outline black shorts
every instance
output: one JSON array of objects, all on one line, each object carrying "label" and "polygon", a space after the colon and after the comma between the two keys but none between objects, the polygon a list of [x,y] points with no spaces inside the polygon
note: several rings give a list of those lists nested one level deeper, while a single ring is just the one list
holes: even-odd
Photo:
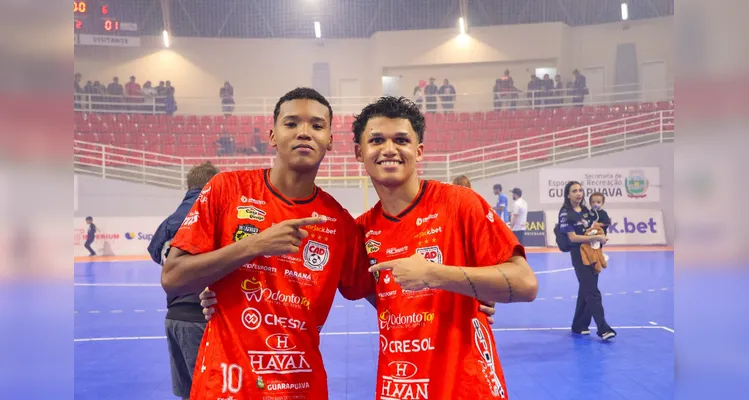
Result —
[{"label": "black shorts", "polygon": [[192,382],[192,378],[195,367],[198,352],[206,326],[206,323],[191,322],[166,319],[165,322],[166,334],[170,356],[170,360],[172,383],[173,391],[174,395],[183,398],[189,398]]}]

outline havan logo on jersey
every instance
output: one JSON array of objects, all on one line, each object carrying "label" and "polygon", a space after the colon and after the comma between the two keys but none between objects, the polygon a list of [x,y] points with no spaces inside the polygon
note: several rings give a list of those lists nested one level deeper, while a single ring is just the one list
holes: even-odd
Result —
[{"label": "havan logo on jersey", "polygon": [[306,297],[302,297],[295,294],[286,294],[263,287],[262,283],[253,277],[250,279],[246,279],[242,282],[241,287],[248,301],[253,302],[262,302],[262,301],[279,304],[293,307],[310,309],[310,301]]},{"label": "havan logo on jersey", "polygon": [[256,207],[252,206],[241,206],[237,208],[237,219],[249,219],[259,221],[264,221],[266,212]]},{"label": "havan logo on jersey", "polygon": [[416,253],[421,255],[428,261],[433,262],[438,264],[442,264],[443,260],[443,255],[439,247],[440,246],[430,246],[428,247],[424,247],[415,249]]},{"label": "havan logo on jersey", "polygon": [[380,395],[380,400],[399,399],[411,399],[415,400],[428,399],[429,378],[413,378],[418,374],[418,369],[415,364],[405,361],[392,361],[387,365],[391,376],[382,376],[382,385]]},{"label": "havan logo on jersey", "polygon": [[254,373],[258,375],[273,374],[288,374],[312,372],[312,369],[305,357],[305,352],[296,350],[296,346],[291,339],[288,334],[281,333],[268,336],[266,339],[266,344],[270,351],[266,350],[260,351],[248,351],[250,365]]},{"label": "havan logo on jersey", "polygon": [[380,329],[388,330],[392,329],[417,327],[432,323],[435,318],[435,312],[419,312],[406,315],[400,314],[395,314],[387,309],[378,315]]},{"label": "havan logo on jersey", "polygon": [[323,270],[323,268],[329,260],[330,252],[328,245],[317,242],[309,239],[304,248],[303,254],[304,262],[304,266],[313,271],[318,272]]}]

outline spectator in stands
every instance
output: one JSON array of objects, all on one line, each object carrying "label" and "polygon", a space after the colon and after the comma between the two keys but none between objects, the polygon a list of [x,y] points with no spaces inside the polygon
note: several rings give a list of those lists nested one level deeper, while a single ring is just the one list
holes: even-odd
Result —
[{"label": "spectator in stands", "polygon": [[554,95],[556,98],[555,104],[559,104],[560,105],[564,103],[564,98],[563,98],[565,94],[564,87],[560,73],[555,76],[555,88]]},{"label": "spectator in stands", "polygon": [[522,197],[522,190],[518,188],[514,188],[512,191],[513,203],[510,223],[510,227],[520,243],[523,244],[523,240],[526,227],[528,208],[527,202]]},{"label": "spectator in stands", "polygon": [[165,91],[165,98],[164,102],[165,108],[164,110],[166,114],[170,116],[174,114],[177,110],[177,106],[175,98],[175,89],[167,79],[166,84],[164,91]]},{"label": "spectator in stands", "polygon": [[142,91],[144,98],[144,104],[145,102],[144,110],[150,111],[154,111],[155,100],[157,93],[156,88],[153,88],[151,81],[146,81],[143,86]]},{"label": "spectator in stands", "polygon": [[530,81],[527,85],[527,97],[529,101],[531,106],[534,108],[540,104],[540,90],[542,89],[541,80],[535,75],[531,75]]},{"label": "spectator in stands", "polygon": [[425,86],[424,90],[426,105],[427,112],[431,113],[435,113],[437,109],[437,95],[439,91],[438,87],[434,83],[436,78],[433,77],[429,77],[429,84]]},{"label": "spectator in stands", "polygon": [[442,107],[443,111],[447,113],[453,112],[455,100],[456,100],[456,91],[453,85],[450,84],[448,79],[446,77],[443,81],[443,85],[439,88],[440,100]]},{"label": "spectator in stands", "polygon": [[[199,293],[190,293],[182,295],[167,297],[167,311],[165,321],[165,327],[169,352],[172,382],[172,389],[175,396],[187,400],[190,396],[193,374],[201,341],[205,330],[206,324],[200,304]],[[200,197],[202,191],[212,177],[218,174],[219,170],[208,161],[192,168],[187,175],[187,183],[188,189],[181,203],[172,215],[166,218],[160,225],[155,232],[148,247],[148,251],[153,261],[163,266],[167,258],[171,242],[191,208]]]},{"label": "spectator in stands", "polygon": [[456,185],[471,188],[471,183],[468,177],[464,175],[460,175],[453,180],[453,184]]},{"label": "spectator in stands", "polygon": [[554,87],[554,81],[551,79],[549,74],[545,74],[541,83],[542,89],[542,95],[545,99],[543,104],[548,105],[554,104],[556,99],[553,99]]},{"label": "spectator in stands", "polygon": [[143,93],[140,85],[136,81],[136,77],[131,75],[129,82],[125,85],[126,101],[127,104],[126,109],[132,110],[136,110],[139,108],[137,103],[143,103]]},{"label": "spectator in stands", "polygon": [[158,86],[156,88],[156,94],[157,98],[156,99],[157,107],[156,107],[158,112],[164,112],[165,108],[164,103],[165,105],[165,101],[167,90],[164,81],[160,81]]},{"label": "spectator in stands", "polygon": [[501,184],[495,184],[493,188],[494,194],[498,196],[498,200],[495,208],[496,212],[504,223],[508,221],[508,200],[506,196],[502,192],[503,189]]},{"label": "spectator in stands", "polygon": [[84,92],[83,88],[82,88],[80,83],[82,78],[82,76],[79,72],[74,75],[74,93],[79,94]]},{"label": "spectator in stands", "polygon": [[235,104],[234,99],[234,91],[233,86],[230,85],[229,81],[225,81],[225,82],[219,93],[221,101],[222,106],[222,110],[225,116],[229,116],[233,113]]},{"label": "spectator in stands", "polygon": [[424,112],[423,106],[424,100],[425,100],[423,88],[424,87],[426,86],[426,82],[422,80],[419,83],[419,85],[415,86],[413,93],[413,99],[415,104],[416,104],[420,111]]},{"label": "spectator in stands", "polygon": [[236,150],[235,137],[225,132],[215,143],[219,145],[219,149],[217,151],[217,156],[232,156]]},{"label": "spectator in stands", "polygon": [[[513,78],[510,75],[509,69],[506,69],[503,76],[497,80],[497,84],[495,84],[495,87],[498,86],[499,98],[500,103],[498,108],[501,108],[508,105],[508,100],[509,102],[510,108],[514,108],[516,103],[512,99],[516,98],[516,94],[517,90],[515,87]],[[495,104],[495,109],[498,109],[497,104]]]},{"label": "spectator in stands", "polygon": [[586,77],[580,73],[576,68],[573,72],[574,79],[573,86],[573,96],[572,102],[578,107],[582,107],[584,98],[585,95],[589,94],[586,83]]},{"label": "spectator in stands", "polygon": [[82,77],[80,73],[76,73],[74,76],[74,110],[80,110],[83,106],[82,102],[84,99],[84,95],[83,97],[84,90],[81,84],[81,79]]},{"label": "spectator in stands", "polygon": [[[107,90],[107,103],[118,103],[122,102],[124,94],[124,90],[123,86],[119,82],[118,77],[114,77],[112,82],[108,85]],[[103,108],[110,109],[116,109],[121,108],[116,104],[108,104]]]}]

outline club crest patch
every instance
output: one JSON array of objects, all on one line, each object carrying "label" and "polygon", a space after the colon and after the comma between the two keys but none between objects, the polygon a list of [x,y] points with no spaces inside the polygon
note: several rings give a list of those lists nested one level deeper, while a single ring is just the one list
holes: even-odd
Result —
[{"label": "club crest patch", "polygon": [[323,268],[329,260],[330,252],[328,245],[311,240],[309,240],[305,246],[303,252],[304,266],[313,271],[319,272],[323,270]]},{"label": "club crest patch", "polygon": [[439,246],[430,246],[428,247],[416,248],[416,253],[421,255],[428,261],[433,262],[438,264],[442,264],[443,260],[443,256]]},{"label": "club crest patch", "polygon": [[249,224],[243,224],[238,226],[234,234],[234,238],[232,239],[236,242],[250,235],[254,235],[259,233],[261,231],[256,226]]}]

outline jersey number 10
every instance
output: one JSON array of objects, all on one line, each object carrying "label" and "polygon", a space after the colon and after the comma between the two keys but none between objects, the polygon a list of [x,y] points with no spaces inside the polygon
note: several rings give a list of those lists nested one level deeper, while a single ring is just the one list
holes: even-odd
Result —
[{"label": "jersey number 10", "polygon": [[241,388],[242,380],[242,369],[239,365],[235,364],[231,364],[221,363],[223,379],[222,393],[226,393],[228,391],[235,394],[239,392]]}]

